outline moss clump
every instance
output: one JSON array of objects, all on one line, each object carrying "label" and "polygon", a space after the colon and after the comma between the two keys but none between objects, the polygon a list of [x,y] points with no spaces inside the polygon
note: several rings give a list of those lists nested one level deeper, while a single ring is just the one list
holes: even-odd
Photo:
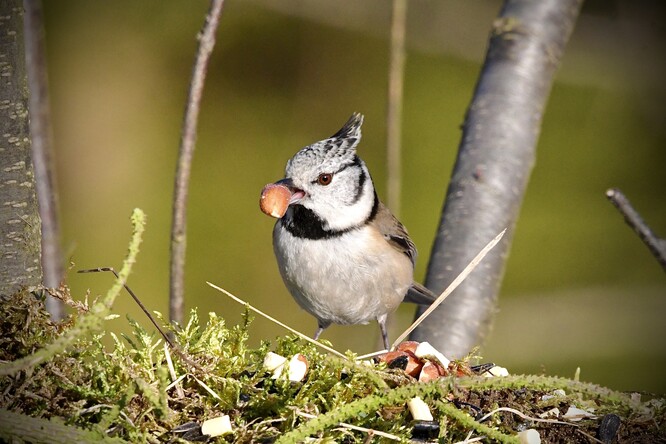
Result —
[{"label": "moss clump", "polygon": [[[537,428],[547,443],[566,438],[567,442],[588,442],[583,432],[596,437],[599,419],[581,421],[578,426],[532,422],[507,411],[501,411],[480,422],[481,417],[499,406],[510,407],[534,418],[546,410],[557,406],[563,412],[572,403],[594,411],[600,417],[609,412],[616,412],[624,421],[619,433],[620,442],[630,442],[638,437],[647,440],[663,439],[664,405],[656,401],[646,404],[635,402],[629,396],[592,385],[566,379],[538,376],[514,376],[503,378],[464,377],[442,379],[425,384],[380,366],[368,366],[320,353],[315,347],[292,336],[283,337],[254,349],[247,349],[249,313],[240,326],[227,327],[222,319],[211,313],[205,326],[193,310],[186,326],[173,331],[181,352],[170,351],[159,338],[132,321],[133,333],[122,337],[111,334],[114,346],[106,348],[102,343],[104,332],[76,340],[67,349],[43,363],[0,378],[0,408],[38,418],[50,418],[58,433],[75,430],[79,441],[119,440],[130,442],[165,442],[184,441],[182,435],[172,431],[189,422],[200,423],[207,419],[226,414],[231,416],[234,434],[217,438],[218,442],[301,442],[310,437],[347,442],[366,442],[368,433],[337,427],[343,422],[388,433],[407,441],[412,435],[411,417],[404,403],[413,396],[420,396],[427,401],[440,425],[440,443],[461,441],[471,432],[498,442],[516,442],[516,432],[527,427]],[[8,299],[0,306],[2,333],[0,355],[3,361],[12,361],[30,354],[67,331],[86,310],[82,309],[70,319],[60,324],[52,323],[30,294],[20,293]],[[297,383],[274,378],[263,367],[263,358],[270,349],[286,357],[300,352],[307,357],[310,367],[305,380]],[[568,396],[543,402],[541,395],[563,387]],[[167,355],[171,358],[178,383],[172,384]],[[6,439],[12,436],[5,423],[1,436]],[[315,415],[315,419],[307,419],[303,414]]]},{"label": "moss clump", "polygon": [[[390,370],[381,365],[358,363],[350,352],[346,359],[320,353],[316,347],[293,336],[282,337],[251,350],[247,346],[251,318],[247,311],[240,325],[229,327],[212,312],[204,326],[195,310],[184,327],[176,328],[161,319],[164,328],[174,336],[177,347],[169,348],[159,337],[132,321],[133,333],[121,337],[103,331],[103,323],[135,260],[143,228],[143,214],[137,211],[133,218],[135,228],[129,252],[118,278],[107,294],[90,304],[73,301],[64,286],[58,294],[75,309],[75,314],[62,323],[53,323],[36,297],[25,291],[3,299],[0,309],[0,442],[123,442],[140,443],[201,441],[249,443],[262,442],[367,442],[373,439],[408,441],[414,432],[405,402],[418,395],[428,403],[439,426],[439,442],[448,443],[480,436],[491,442],[517,442],[516,432],[529,427],[538,429],[545,442],[589,442],[589,436],[596,436],[604,415],[614,413],[622,420],[616,442],[660,442],[666,440],[664,428],[666,401],[658,398],[642,403],[628,395],[586,383],[544,376],[515,376],[496,378],[477,376],[449,377],[422,384],[396,370]],[[269,349],[287,358],[299,352],[306,357],[310,368],[303,381],[293,382],[275,377],[262,366]],[[541,412],[557,407],[562,413],[571,405],[594,411],[598,418],[572,423],[536,421]],[[205,420],[229,414],[234,433],[215,438],[202,437],[200,425]],[[543,401],[542,395],[564,388],[566,396]],[[113,339],[112,347],[105,347],[102,342],[107,335]]]}]

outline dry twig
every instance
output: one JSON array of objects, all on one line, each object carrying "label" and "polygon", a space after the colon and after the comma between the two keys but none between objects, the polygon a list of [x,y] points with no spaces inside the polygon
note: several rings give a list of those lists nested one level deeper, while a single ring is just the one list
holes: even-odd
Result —
[{"label": "dry twig", "polygon": [[189,180],[196,139],[196,130],[205,78],[209,61],[215,42],[215,35],[218,25],[224,0],[211,0],[210,8],[202,31],[199,36],[199,45],[191,78],[181,137],[175,180],[174,201],[172,217],[170,283],[170,294],[169,315],[171,321],[182,322],[183,316],[184,294],[184,276],[186,241],[186,210]]},{"label": "dry twig", "polygon": [[654,256],[666,272],[666,240],[658,237],[645,222],[638,212],[633,207],[624,194],[618,188],[612,188],[606,191],[606,196],[624,217],[627,224],[632,228]]},{"label": "dry twig", "polygon": [[407,4],[407,0],[393,0],[391,31],[391,43],[387,113],[387,157],[388,171],[387,202],[393,213],[399,218],[400,212],[401,166],[401,125],[403,94],[405,55],[405,39]]}]

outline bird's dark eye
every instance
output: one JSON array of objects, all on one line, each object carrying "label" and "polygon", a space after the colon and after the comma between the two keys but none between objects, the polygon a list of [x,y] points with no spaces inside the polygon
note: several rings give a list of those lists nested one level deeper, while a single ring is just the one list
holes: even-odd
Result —
[{"label": "bird's dark eye", "polygon": [[318,176],[317,183],[324,186],[328,185],[332,182],[333,174],[329,173],[323,173]]}]

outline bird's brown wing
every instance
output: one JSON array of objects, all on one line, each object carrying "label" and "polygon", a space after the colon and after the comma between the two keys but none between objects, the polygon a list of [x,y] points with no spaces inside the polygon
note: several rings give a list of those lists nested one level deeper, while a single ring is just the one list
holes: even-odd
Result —
[{"label": "bird's brown wing", "polygon": [[372,222],[390,245],[395,249],[408,257],[414,267],[417,257],[417,250],[414,244],[411,240],[406,229],[397,219],[383,203],[379,202],[377,213]]},{"label": "bird's brown wing", "polygon": [[[398,251],[406,255],[414,267],[417,257],[417,250],[415,245],[410,238],[406,229],[390,211],[387,207],[380,202],[376,216],[372,223],[376,226],[381,234],[392,247]],[[438,297],[424,286],[414,281],[406,294],[404,301],[424,305],[429,305]]]}]

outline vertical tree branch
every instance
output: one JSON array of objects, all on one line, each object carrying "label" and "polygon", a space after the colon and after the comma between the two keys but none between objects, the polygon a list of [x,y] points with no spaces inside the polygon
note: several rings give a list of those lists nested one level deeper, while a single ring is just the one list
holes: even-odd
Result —
[{"label": "vertical tree branch", "polygon": [[388,165],[387,204],[396,217],[400,216],[401,194],[401,126],[405,55],[405,44],[407,0],[393,0],[391,28],[391,42],[389,76],[387,112],[387,161]]},{"label": "vertical tree branch", "polygon": [[[30,130],[32,145],[32,157],[34,168],[37,196],[42,224],[41,243],[42,247],[41,262],[43,273],[43,285],[48,288],[58,288],[63,280],[64,274],[61,249],[54,175],[51,159],[52,147],[52,135],[50,123],[50,104],[48,90],[47,70],[45,53],[42,6],[40,0],[24,0],[24,25],[26,62],[29,96]],[[54,319],[61,319],[63,308],[62,302],[47,295],[46,306]]]},{"label": "vertical tree branch", "polygon": [[170,319],[177,322],[181,322],[183,318],[184,292],[184,277],[186,242],[186,209],[188,194],[189,179],[196,140],[196,133],[198,117],[206,73],[211,54],[215,44],[215,35],[219,22],[224,0],[211,0],[210,6],[203,29],[199,36],[199,45],[192,73],[183,123],[175,180],[171,238],[170,297]]},{"label": "vertical tree branch", "polygon": [[507,0],[494,24],[483,68],[463,126],[463,134],[431,256],[425,284],[437,293],[447,285],[487,240],[508,226],[508,233],[477,269],[463,283],[421,326],[412,337],[416,340],[428,340],[447,356],[458,357],[466,355],[473,347],[482,343],[489,331],[513,232],[534,160],[542,116],[557,68],[581,7],[582,0]]},{"label": "vertical tree branch", "polygon": [[41,225],[38,211],[29,135],[29,123],[27,107],[28,91],[26,80],[23,33],[23,11],[22,0],[1,0],[0,5],[0,243],[0,296],[13,294],[22,288],[38,287],[42,280],[42,272],[40,264],[41,247],[40,238]]}]

